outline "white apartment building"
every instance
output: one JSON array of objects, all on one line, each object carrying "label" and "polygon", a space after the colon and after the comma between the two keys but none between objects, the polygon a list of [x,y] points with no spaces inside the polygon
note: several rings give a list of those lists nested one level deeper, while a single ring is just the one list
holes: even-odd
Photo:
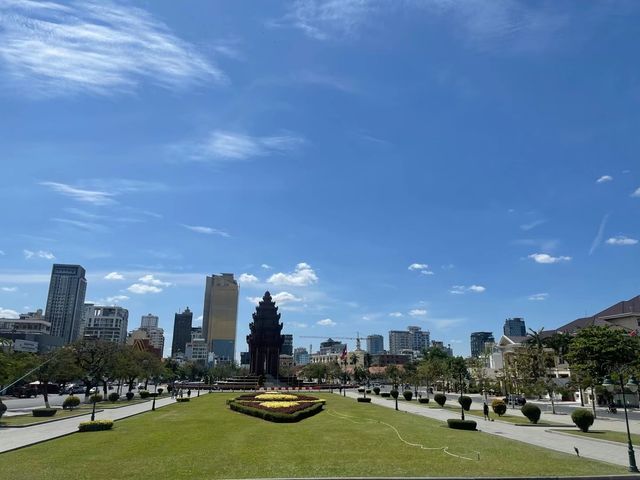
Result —
[{"label": "white apartment building", "polygon": [[128,318],[128,310],[124,308],[116,306],[102,306],[89,304],[85,304],[84,315],[80,329],[80,337],[90,337],[121,344],[125,342],[127,334]]}]

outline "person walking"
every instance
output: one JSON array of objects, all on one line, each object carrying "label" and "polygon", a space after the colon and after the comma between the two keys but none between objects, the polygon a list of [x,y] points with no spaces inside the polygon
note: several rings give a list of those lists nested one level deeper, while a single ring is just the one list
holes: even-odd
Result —
[{"label": "person walking", "polygon": [[191,393],[191,389],[188,389],[187,392],[187,397],[189,397],[190,399]]},{"label": "person walking", "polygon": [[489,415],[489,408],[486,402],[484,402],[483,409],[484,419],[486,420],[490,420]]}]

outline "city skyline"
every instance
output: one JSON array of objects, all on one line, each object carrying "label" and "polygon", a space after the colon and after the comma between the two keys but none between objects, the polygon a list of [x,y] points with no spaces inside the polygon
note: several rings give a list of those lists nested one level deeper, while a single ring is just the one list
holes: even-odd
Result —
[{"label": "city skyline", "polygon": [[[2,190],[4,236],[0,242],[0,318],[45,308],[52,263],[80,264],[87,270],[87,302],[125,307],[134,320],[152,311],[171,340],[174,314],[187,304],[194,308],[193,323],[200,326],[205,278],[213,272],[233,272],[240,285],[235,353],[241,351],[256,300],[269,289],[297,348],[300,335],[355,337],[418,326],[465,356],[471,332],[492,331],[498,341],[505,318],[524,317],[529,329],[551,329],[640,293],[636,266],[640,261],[640,171],[637,167],[638,69],[634,50],[639,4],[561,2],[533,8],[524,2],[450,2],[438,9],[414,2],[337,2],[336,10],[304,9],[302,1],[257,4],[193,2],[191,11],[171,2],[105,4],[101,9],[52,1],[43,6],[8,3],[0,16],[0,148],[5,184]],[[89,39],[83,26],[100,26]],[[51,55],[63,51],[65,62]]]}]

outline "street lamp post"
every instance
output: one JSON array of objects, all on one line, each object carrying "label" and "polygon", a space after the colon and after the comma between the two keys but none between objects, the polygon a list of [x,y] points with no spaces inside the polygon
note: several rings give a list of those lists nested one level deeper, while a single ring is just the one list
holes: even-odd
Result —
[{"label": "street lamp post", "polygon": [[[634,393],[638,390],[638,382],[632,375],[629,379],[626,385],[623,382],[622,374],[619,374],[619,379],[622,392],[622,398],[624,410],[626,427],[628,442],[628,451],[629,465],[628,470],[635,473],[639,472],[636,461],[630,434],[625,392],[625,387]],[[614,388],[614,384],[608,375],[603,381],[603,385],[609,392],[613,392]]]},{"label": "street lamp post", "polygon": [[95,419],[96,401],[97,396],[96,398],[95,395],[97,395],[98,388],[98,384],[96,381],[96,388],[95,386],[96,391],[94,394],[89,397],[92,401],[92,410],[91,419],[92,423]]},{"label": "street lamp post", "polygon": [[[461,399],[464,394],[463,383],[463,374],[461,371],[460,376],[460,397]],[[463,402],[461,401],[460,401],[461,407],[461,418],[464,422],[465,419],[464,408]]]},{"label": "street lamp post", "polygon": [[157,393],[157,379],[155,379],[154,384],[154,393],[152,403],[152,411],[155,411],[155,405]]}]

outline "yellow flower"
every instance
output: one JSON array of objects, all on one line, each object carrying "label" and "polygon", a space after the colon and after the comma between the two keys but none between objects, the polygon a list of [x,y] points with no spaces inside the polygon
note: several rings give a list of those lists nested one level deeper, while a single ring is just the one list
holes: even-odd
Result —
[{"label": "yellow flower", "polygon": [[266,402],[262,402],[258,405],[268,408],[275,408],[273,409],[291,407],[299,405],[299,402],[291,401],[264,401]]},{"label": "yellow flower", "polygon": [[287,394],[264,393],[266,394],[261,394],[254,397],[258,400],[273,401],[279,401],[296,400],[299,398],[295,395]]}]

